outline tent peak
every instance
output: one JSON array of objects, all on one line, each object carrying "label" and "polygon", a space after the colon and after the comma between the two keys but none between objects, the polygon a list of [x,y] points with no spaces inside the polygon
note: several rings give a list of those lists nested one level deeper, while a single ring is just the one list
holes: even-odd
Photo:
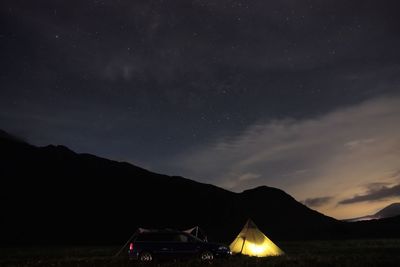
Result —
[{"label": "tent peak", "polygon": [[246,223],[245,226],[247,228],[258,228],[257,226],[251,218],[249,218]]}]

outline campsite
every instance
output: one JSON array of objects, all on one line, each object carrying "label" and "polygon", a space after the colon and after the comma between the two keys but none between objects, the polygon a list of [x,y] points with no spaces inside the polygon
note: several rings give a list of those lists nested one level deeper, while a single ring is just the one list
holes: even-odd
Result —
[{"label": "campsite", "polygon": [[63,0],[0,0],[0,267],[266,267],[400,267],[400,0]]},{"label": "campsite", "polygon": [[[147,264],[146,266],[175,267],[191,266],[252,267],[270,267],[324,267],[328,266],[347,267],[382,266],[397,267],[400,260],[400,240],[386,239],[379,240],[357,240],[335,241],[316,241],[280,242],[279,246],[287,253],[282,256],[261,258],[240,256],[233,257],[228,260],[215,261],[213,264],[202,264],[197,261],[187,262],[168,262]],[[124,258],[115,258],[111,257],[120,247],[54,247],[6,249],[1,249],[0,265],[6,267],[14,267],[18,266],[31,267],[47,266],[72,267],[120,267],[143,266],[143,264],[131,262]]]},{"label": "campsite", "polygon": [[[245,266],[264,267],[299,267],[350,266],[354,267],[371,266],[397,266],[400,261],[400,239],[378,239],[307,241],[283,241],[278,243],[279,247],[264,235],[253,222],[249,219],[229,246],[234,254],[230,257],[204,262],[195,258],[188,259],[160,260],[149,262],[131,261],[127,256],[128,249],[127,244],[133,240],[132,236],[123,247],[112,246],[90,247],[85,246],[67,247],[33,247],[3,248],[0,257],[0,265],[6,267],[22,266],[29,267],[49,266],[70,267],[97,267],[101,266],[118,267],[150,266],[165,267],[203,266],[240,267]],[[203,238],[205,233],[198,226],[185,231],[196,236],[200,230]],[[152,230],[138,229],[139,232],[147,232]]]},{"label": "campsite", "polygon": [[[400,239],[399,216],[370,221],[350,222],[339,221],[308,208],[283,191],[275,188],[260,187],[237,194],[214,186],[200,183],[181,177],[171,177],[150,172],[132,165],[113,161],[85,154],[78,154],[65,147],[57,146],[37,147],[4,135],[0,139],[3,177],[18,177],[18,180],[7,180],[8,189],[3,195],[9,206],[3,210],[1,233],[0,266],[11,266],[136,266],[142,264],[128,259],[128,252],[131,235],[140,227],[151,229],[179,229],[187,231],[209,241],[225,244],[236,254],[228,259],[214,259],[213,266],[380,266],[397,266],[400,259]],[[147,264],[157,266],[195,266],[204,264],[195,259],[187,261],[152,262]],[[63,184],[63,190],[57,193],[46,190],[48,184],[58,188],[52,181],[53,174],[58,172],[58,184]],[[131,208],[131,196],[147,200],[133,212],[125,212]],[[119,174],[112,184],[102,183],[110,174]],[[111,191],[120,192],[112,198],[102,198],[103,193]],[[60,207],[56,211],[46,199],[50,199]],[[87,179],[73,176],[77,169]],[[32,183],[28,178],[32,176],[41,178]],[[149,184],[160,183],[162,187],[152,188]],[[18,186],[22,182],[30,186],[22,189]],[[87,188],[97,188],[87,196]],[[74,190],[74,198],[67,194],[68,190]],[[206,206],[207,216],[200,212]],[[159,198],[146,198],[155,193]],[[159,206],[159,199],[163,199],[164,206]],[[36,218],[28,223],[26,218]],[[183,204],[180,199],[188,199]],[[126,177],[139,177],[130,180]],[[257,206],[251,203],[264,203]],[[98,180],[91,177],[103,178]],[[23,208],[24,212],[17,212]]]},{"label": "campsite", "polygon": [[[146,266],[168,267],[205,266],[238,267],[301,267],[350,266],[354,267],[373,266],[389,266],[397,267],[400,260],[400,239],[373,239],[351,240],[299,241],[283,241],[278,243],[280,247],[275,244],[258,229],[254,222],[249,219],[230,245],[233,255],[227,258],[215,259],[211,261],[203,261],[198,258],[183,259],[155,260],[150,262],[132,261],[127,256],[128,249],[127,244],[133,241],[133,237],[138,233],[152,232],[152,230],[139,228],[123,247],[112,246],[92,247],[83,246],[69,247],[32,247],[4,248],[0,257],[0,265],[6,267],[22,266],[27,267],[52,266],[67,267],[123,267]],[[197,236],[200,230],[204,239],[205,233],[198,226],[184,231]]]}]

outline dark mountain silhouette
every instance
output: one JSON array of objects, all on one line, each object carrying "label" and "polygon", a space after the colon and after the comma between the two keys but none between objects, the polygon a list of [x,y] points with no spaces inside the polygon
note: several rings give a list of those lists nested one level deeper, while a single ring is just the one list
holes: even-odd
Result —
[{"label": "dark mountain silhouette", "polygon": [[400,203],[392,203],[379,211],[376,213],[372,215],[368,215],[360,217],[350,219],[344,220],[348,222],[353,222],[371,220],[375,220],[393,217],[398,216],[400,215]]},{"label": "dark mountain silhouette", "polygon": [[36,147],[9,137],[0,136],[0,152],[2,187],[1,240],[6,243],[80,243],[120,243],[125,239],[138,227],[154,227],[187,228],[197,224],[203,227],[211,239],[227,241],[234,238],[249,216],[273,239],[316,238],[325,235],[328,228],[334,227],[336,221],[304,206],[281,190],[264,186],[238,193],[234,193],[208,184],[204,184],[180,177],[156,174],[127,163],[113,161],[87,154],[78,154],[62,146]]},{"label": "dark mountain silhouette", "polygon": [[387,218],[367,220],[355,222],[348,222],[342,225],[340,235],[345,238],[357,239],[361,238],[365,239],[366,238],[370,239],[377,238],[400,238],[400,216],[396,216]]},{"label": "dark mountain silhouette", "polygon": [[1,134],[0,139],[1,214],[0,221],[0,245],[85,244],[91,245],[110,244],[122,244],[138,227],[151,228],[170,228],[185,229],[195,225],[201,226],[209,235],[209,239],[227,242],[232,241],[248,218],[252,218],[262,230],[273,240],[319,239],[338,238],[349,235],[354,236],[357,229],[308,208],[281,190],[265,186],[259,187],[239,193],[234,193],[212,185],[200,183],[181,177],[156,174],[127,163],[113,161],[87,154],[78,154],[63,146],[36,147],[5,134]]},{"label": "dark mountain silhouette", "polygon": [[24,141],[20,138],[16,136],[10,134],[0,129],[0,139],[12,141],[19,142],[23,143]]},{"label": "dark mountain silhouette", "polygon": [[377,216],[379,218],[387,218],[391,217],[398,216],[400,215],[400,203],[393,203],[389,205],[376,213],[375,216]]}]

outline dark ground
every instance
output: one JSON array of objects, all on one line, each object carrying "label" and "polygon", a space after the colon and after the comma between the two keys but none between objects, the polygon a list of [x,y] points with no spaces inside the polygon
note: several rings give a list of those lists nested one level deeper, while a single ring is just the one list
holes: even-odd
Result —
[{"label": "dark ground", "polygon": [[[234,256],[228,260],[216,260],[211,266],[323,266],[349,266],[353,267],[362,266],[400,266],[400,239],[377,239],[375,240],[356,240],[334,241],[312,241],[278,242],[278,244],[286,253],[286,255],[277,257],[257,258],[252,258],[240,256]],[[2,248],[0,256],[0,266],[9,267],[14,266],[69,266],[79,267],[116,266],[139,266],[139,264],[128,261],[123,255],[120,257],[111,257],[118,251],[119,247],[71,247],[67,248],[57,247],[52,247],[44,248]],[[196,261],[184,262],[165,262],[149,265],[152,266],[169,266],[173,267],[184,266],[199,266],[203,265]]]}]

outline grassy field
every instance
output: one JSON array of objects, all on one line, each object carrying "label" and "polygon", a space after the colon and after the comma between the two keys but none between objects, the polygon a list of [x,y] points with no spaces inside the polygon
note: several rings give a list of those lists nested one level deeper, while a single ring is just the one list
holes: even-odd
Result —
[{"label": "grassy field", "polygon": [[[400,239],[394,239],[392,240],[357,240],[335,241],[315,241],[293,242],[282,242],[278,244],[286,253],[286,255],[277,257],[257,258],[253,258],[241,256],[234,256],[227,260],[217,260],[212,263],[212,266],[230,266],[235,267],[243,266],[247,267],[266,266],[345,266],[353,267],[362,266],[400,266]],[[125,257],[111,257],[118,251],[118,247],[87,247],[53,248],[26,248],[22,249],[10,248],[0,248],[0,266],[5,267],[12,267],[55,266],[82,267],[123,266],[140,266],[140,264],[128,261]],[[199,262],[195,261],[187,262],[166,262],[153,264],[148,266],[172,267],[189,266],[202,266]]]}]

